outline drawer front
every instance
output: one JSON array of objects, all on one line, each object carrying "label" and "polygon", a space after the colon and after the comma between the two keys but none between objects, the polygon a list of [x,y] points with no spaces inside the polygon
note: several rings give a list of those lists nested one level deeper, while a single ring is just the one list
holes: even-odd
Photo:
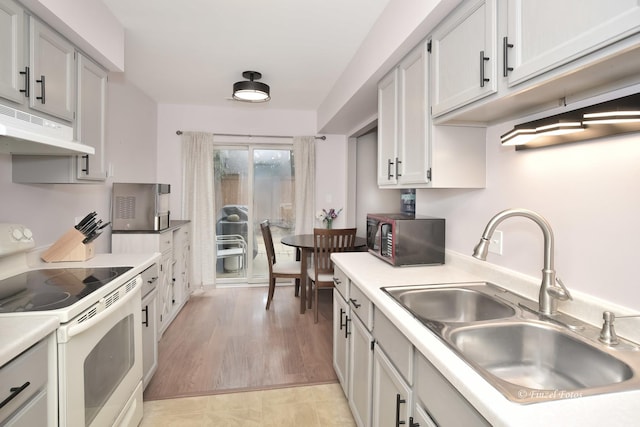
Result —
[{"label": "drawer front", "polygon": [[462,425],[471,427],[480,426],[491,426],[484,418],[437,370],[422,354],[417,354],[416,371],[416,383],[414,389],[416,393],[416,398],[422,403],[437,425],[445,427]]},{"label": "drawer front", "polygon": [[47,340],[45,339],[17,357],[5,365],[0,370],[0,383],[3,387],[0,391],[0,402],[5,402],[4,406],[0,409],[0,421],[7,418],[46,385],[48,378],[47,347]]},{"label": "drawer front", "polygon": [[348,301],[348,279],[345,273],[338,267],[334,265],[334,273],[333,277],[334,285],[344,299]]},{"label": "drawer front", "polygon": [[374,321],[374,335],[377,342],[383,349],[405,380],[411,385],[413,381],[413,348],[410,342],[386,317],[382,312],[376,309]]},{"label": "drawer front", "polygon": [[161,233],[159,236],[159,251],[162,253],[170,252],[172,250],[173,242],[173,233],[169,232],[164,232],[166,233]]},{"label": "drawer front", "polygon": [[359,288],[352,282],[349,287],[349,304],[352,310],[369,330],[370,332],[373,327],[373,306],[371,302]]}]

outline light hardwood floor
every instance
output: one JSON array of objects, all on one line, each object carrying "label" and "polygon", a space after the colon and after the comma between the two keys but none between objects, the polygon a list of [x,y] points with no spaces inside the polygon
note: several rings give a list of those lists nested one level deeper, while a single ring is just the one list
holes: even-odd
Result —
[{"label": "light hardwood floor", "polygon": [[189,396],[195,396],[303,385],[333,383],[337,381],[332,362],[332,290],[320,291],[320,321],[315,325],[311,309],[303,315],[299,314],[299,299],[294,296],[294,287],[278,284],[270,310],[265,310],[267,287],[241,288],[224,288],[196,292],[167,330],[159,343],[159,367],[144,393],[144,401]]}]

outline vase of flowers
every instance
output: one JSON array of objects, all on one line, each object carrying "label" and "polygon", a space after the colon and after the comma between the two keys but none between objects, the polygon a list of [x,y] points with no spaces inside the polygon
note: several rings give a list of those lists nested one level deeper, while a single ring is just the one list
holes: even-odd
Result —
[{"label": "vase of flowers", "polygon": [[341,212],[342,208],[336,211],[334,208],[331,208],[327,211],[326,209],[322,209],[322,211],[319,211],[316,218],[325,223],[326,223],[326,228],[331,230],[332,226],[333,220],[337,218]]}]

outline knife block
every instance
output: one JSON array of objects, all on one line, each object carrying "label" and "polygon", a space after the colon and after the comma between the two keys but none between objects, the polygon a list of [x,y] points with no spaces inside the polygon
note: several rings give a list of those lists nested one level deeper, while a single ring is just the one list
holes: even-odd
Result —
[{"label": "knife block", "polygon": [[41,254],[41,259],[46,262],[82,261],[86,261],[95,255],[95,248],[93,242],[86,244],[81,243],[85,238],[84,234],[73,228],[68,231],[55,242],[45,251]]}]

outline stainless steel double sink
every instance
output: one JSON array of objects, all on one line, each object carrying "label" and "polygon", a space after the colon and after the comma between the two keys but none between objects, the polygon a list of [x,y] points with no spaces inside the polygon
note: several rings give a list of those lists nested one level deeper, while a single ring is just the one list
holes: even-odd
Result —
[{"label": "stainless steel double sink", "polygon": [[636,389],[640,389],[640,349],[633,343],[626,341],[615,347],[598,342],[599,329],[591,325],[565,315],[554,318],[546,318],[535,313],[536,303],[490,283],[475,282],[434,285],[389,287],[382,289],[433,332],[474,369],[509,399],[519,403],[531,403]]}]

